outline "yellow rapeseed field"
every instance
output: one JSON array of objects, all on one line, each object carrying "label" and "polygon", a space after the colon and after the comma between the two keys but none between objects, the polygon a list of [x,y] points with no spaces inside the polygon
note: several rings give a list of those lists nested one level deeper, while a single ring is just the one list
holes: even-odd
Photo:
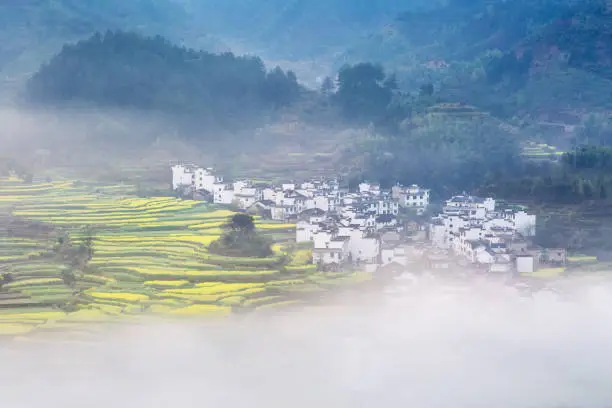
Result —
[{"label": "yellow rapeseed field", "polygon": [[186,280],[154,280],[150,281],[145,281],[144,284],[148,286],[169,287],[177,287],[186,286],[190,284],[190,282]]},{"label": "yellow rapeseed field", "polygon": [[198,305],[193,305],[183,308],[173,310],[170,314],[186,316],[214,315],[221,315],[225,316],[231,313],[231,307],[224,306],[197,304]]},{"label": "yellow rapeseed field", "polygon": [[102,299],[118,300],[120,301],[137,302],[149,299],[149,297],[145,295],[141,294],[134,293],[120,292],[88,292],[88,294],[94,297]]},{"label": "yellow rapeseed field", "polygon": [[[70,245],[79,246],[91,237],[93,254],[86,273],[76,273],[76,289],[65,285],[61,273],[72,266],[63,263],[52,251],[58,242],[54,237],[45,242],[14,238],[0,238],[0,261],[12,266],[18,280],[5,286],[10,296],[0,301],[8,305],[15,304],[14,313],[0,313],[0,333],[26,334],[37,328],[51,329],[76,326],[120,316],[124,318],[148,312],[190,316],[209,315],[224,316],[237,307],[259,308],[270,304],[286,305],[287,296],[301,287],[324,285],[328,281],[341,282],[340,277],[310,276],[317,268],[310,264],[310,250],[293,250],[294,246],[286,244],[293,240],[295,224],[266,221],[255,216],[256,229],[275,241],[273,248],[275,255],[268,258],[233,257],[208,253],[208,247],[224,233],[223,227],[235,212],[197,201],[166,197],[135,197],[135,186],[123,185],[102,186],[85,182],[59,181],[50,183],[26,184],[16,179],[0,179],[0,204],[22,218],[58,226],[70,236]],[[50,307],[50,302],[75,305],[78,310],[67,313]],[[277,263],[284,254],[290,255],[291,263],[283,267]],[[290,271],[293,279],[280,281],[285,271]],[[355,277],[346,280],[358,281]]]}]

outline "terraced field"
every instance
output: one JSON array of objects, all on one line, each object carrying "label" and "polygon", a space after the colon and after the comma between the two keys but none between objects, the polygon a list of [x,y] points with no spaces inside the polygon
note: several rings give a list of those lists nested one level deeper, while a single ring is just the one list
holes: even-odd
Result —
[{"label": "terraced field", "polygon": [[556,160],[560,158],[565,152],[557,150],[557,148],[553,146],[543,143],[528,142],[523,146],[522,151],[522,156],[529,159],[534,160]]},{"label": "terraced field", "polygon": [[[227,257],[209,253],[206,248],[222,234],[221,227],[233,212],[200,202],[169,197],[140,198],[132,195],[133,186],[112,186],[88,185],[66,181],[28,185],[16,179],[1,179],[0,184],[0,208],[10,220],[17,220],[28,228],[8,227],[0,237],[0,273],[3,279],[0,288],[0,334],[8,335],[48,333],[57,330],[81,330],[81,325],[107,321],[123,321],[150,315],[194,316],[210,315],[221,316],[300,303],[312,296],[341,284],[359,283],[369,279],[369,275],[352,273],[320,274],[310,263],[311,251],[293,244],[295,225],[256,220],[257,230],[275,240],[274,255],[268,258]],[[84,265],[77,265],[62,253],[67,246],[73,251],[86,250],[89,254]]]},{"label": "terraced field", "polygon": [[522,277],[535,278],[554,278],[576,274],[581,274],[587,271],[609,270],[609,264],[598,262],[597,256],[591,256],[578,254],[567,257],[567,265],[564,267],[555,267],[541,268],[532,273],[522,273]]}]

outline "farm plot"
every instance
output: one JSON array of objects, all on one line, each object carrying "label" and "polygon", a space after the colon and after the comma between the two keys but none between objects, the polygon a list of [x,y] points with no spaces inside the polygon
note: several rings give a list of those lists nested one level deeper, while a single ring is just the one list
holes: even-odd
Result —
[{"label": "farm plot", "polygon": [[[84,323],[104,321],[150,314],[166,314],[182,316],[216,315],[223,316],[228,313],[284,306],[297,302],[308,293],[325,291],[339,284],[358,283],[366,279],[366,275],[353,274],[317,275],[309,249],[294,249],[295,225],[272,222],[256,219],[257,230],[275,240],[274,255],[267,258],[230,257],[209,253],[208,246],[222,235],[222,226],[234,212],[200,202],[166,197],[139,198],[127,195],[127,186],[87,186],[68,182],[28,185],[12,181],[0,181],[0,197],[10,206],[13,216],[29,221],[51,225],[68,235],[72,247],[90,247],[91,255],[86,266],[74,276],[74,282],[66,284],[65,275],[70,266],[54,259],[54,242],[29,242],[8,238],[6,252],[0,256],[6,256],[17,279],[0,288],[0,301],[14,302],[15,308],[8,307],[5,319],[0,319],[0,333],[24,333],[32,330],[45,332],[79,326]],[[67,312],[57,309],[58,305],[71,305]]]},{"label": "farm plot", "polygon": [[534,160],[556,160],[565,153],[563,151],[559,151],[556,147],[543,143],[528,142],[523,146],[522,151],[522,156],[529,159]]}]

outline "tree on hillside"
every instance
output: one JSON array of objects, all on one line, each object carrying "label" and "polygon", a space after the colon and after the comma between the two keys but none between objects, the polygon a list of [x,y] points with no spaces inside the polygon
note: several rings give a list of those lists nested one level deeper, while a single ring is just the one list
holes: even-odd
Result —
[{"label": "tree on hillside", "polygon": [[325,96],[326,97],[328,97],[332,95],[335,89],[335,85],[333,80],[328,76],[326,77],[325,77],[321,85],[320,90],[321,94]]},{"label": "tree on hillside", "polygon": [[227,226],[231,230],[239,233],[244,235],[248,235],[253,233],[255,229],[254,219],[251,215],[244,213],[237,213],[231,217]]},{"label": "tree on hillside", "polygon": [[278,66],[266,75],[266,81],[267,85],[266,90],[266,97],[273,103],[276,108],[289,105],[298,98],[300,89],[295,73],[291,71],[285,72]]},{"label": "tree on hillside", "polygon": [[347,119],[363,123],[373,122],[384,116],[387,108],[392,100],[394,90],[397,89],[397,83],[393,76],[387,77],[382,66],[369,63],[362,63],[354,65],[346,65],[339,70],[338,77],[338,90],[335,95],[335,99]]},{"label": "tree on hillside", "polygon": [[230,217],[224,227],[226,231],[219,239],[211,244],[209,248],[211,252],[229,256],[254,257],[264,257],[272,255],[271,242],[265,237],[258,234],[255,228],[254,220],[251,215],[243,213],[237,213]]},{"label": "tree on hillside", "polygon": [[432,83],[427,83],[422,85],[421,85],[419,93],[421,97],[428,97],[433,95],[434,91],[434,87]]}]

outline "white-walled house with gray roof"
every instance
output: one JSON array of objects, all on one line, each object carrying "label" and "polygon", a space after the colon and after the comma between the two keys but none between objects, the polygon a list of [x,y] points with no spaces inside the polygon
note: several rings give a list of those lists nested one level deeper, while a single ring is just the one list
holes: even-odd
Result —
[{"label": "white-walled house with gray roof", "polygon": [[442,213],[432,219],[429,228],[429,237],[432,245],[437,248],[444,249],[451,249],[455,255],[463,257],[473,263],[478,264],[489,265],[490,271],[506,271],[509,261],[509,254],[508,243],[520,241],[535,235],[536,215],[528,214],[523,210],[517,211],[509,209],[502,211],[496,210],[496,204],[494,198],[482,198],[465,195],[459,195],[446,201]]}]

